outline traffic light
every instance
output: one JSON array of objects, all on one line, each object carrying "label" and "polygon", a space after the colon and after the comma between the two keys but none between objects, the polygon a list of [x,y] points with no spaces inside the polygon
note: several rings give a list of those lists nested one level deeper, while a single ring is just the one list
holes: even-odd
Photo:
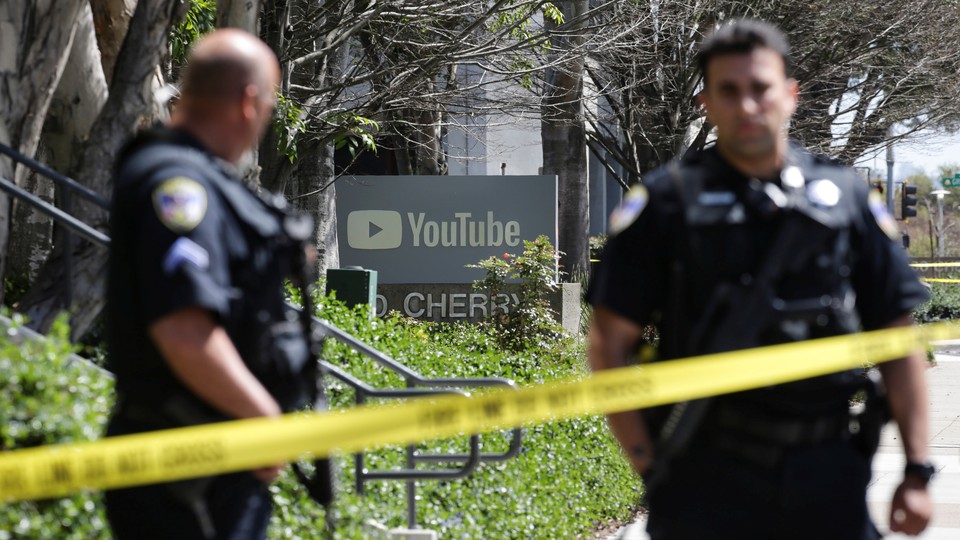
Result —
[{"label": "traffic light", "polygon": [[917,187],[908,185],[906,181],[903,184],[901,192],[901,218],[905,220],[910,217],[914,217],[918,214],[916,208],[917,200],[916,196]]}]

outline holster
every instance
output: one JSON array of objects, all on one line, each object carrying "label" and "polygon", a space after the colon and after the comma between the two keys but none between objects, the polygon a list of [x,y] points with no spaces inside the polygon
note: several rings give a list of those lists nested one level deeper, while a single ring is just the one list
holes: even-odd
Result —
[{"label": "holster", "polygon": [[863,387],[865,397],[864,401],[851,416],[851,424],[852,442],[865,458],[870,459],[876,453],[884,426],[892,417],[882,380],[876,370],[872,370],[867,373]]}]

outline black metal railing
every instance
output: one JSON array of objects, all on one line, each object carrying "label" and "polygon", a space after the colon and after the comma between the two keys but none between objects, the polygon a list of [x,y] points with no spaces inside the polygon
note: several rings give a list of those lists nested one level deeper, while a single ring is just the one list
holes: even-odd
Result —
[{"label": "black metal railing", "polygon": [[89,188],[4,144],[0,144],[0,153],[53,181],[58,187],[61,209],[55,206],[16,185],[12,180],[0,177],[0,189],[33,207],[51,218],[64,229],[60,238],[63,243],[63,262],[64,274],[63,279],[65,308],[69,309],[72,303],[73,291],[73,243],[72,232],[95,244],[109,246],[109,237],[75,217],[71,214],[73,194],[77,195],[107,211],[111,208],[107,199]]},{"label": "black metal railing", "polygon": [[[394,470],[368,471],[365,466],[363,453],[355,453],[356,491],[363,495],[365,482],[373,480],[405,480],[407,488],[407,523],[409,528],[416,529],[416,480],[443,480],[463,478],[472,473],[481,462],[497,462],[509,460],[519,454],[522,441],[522,428],[510,429],[510,440],[507,450],[501,453],[484,453],[480,451],[479,435],[470,435],[470,451],[466,454],[419,454],[415,445],[405,447],[406,459],[405,469]],[[315,319],[316,328],[322,337],[336,339],[399,375],[405,380],[407,387],[387,390],[373,388],[326,361],[321,361],[322,368],[330,375],[342,381],[354,389],[358,406],[364,404],[368,398],[401,398],[454,393],[469,395],[463,388],[468,387],[499,387],[516,388],[514,381],[502,378],[427,378],[335,326],[320,319]],[[416,468],[418,463],[453,463],[462,461],[458,469],[426,470]]]},{"label": "black metal railing", "polygon": [[[517,388],[513,381],[502,378],[427,378],[330,323],[314,316],[315,338],[328,338],[335,339],[402,377],[407,387],[385,389],[373,387],[326,360],[319,360],[323,372],[345,383],[354,390],[356,403],[363,404],[369,399],[400,399],[433,395],[455,394],[470,395],[464,388],[495,387]],[[480,463],[506,461],[519,454],[522,440],[522,428],[510,429],[510,441],[506,451],[499,453],[485,453],[480,451],[480,435],[469,435],[469,452],[450,454],[419,454],[416,445],[406,446],[406,468],[400,469],[370,471],[366,469],[364,452],[354,454],[356,491],[363,495],[366,482],[378,480],[404,480],[407,486],[408,528],[416,528],[416,480],[446,480],[463,478],[471,474]],[[12,181],[0,177],[0,189],[29,204],[66,228],[64,237],[68,239],[70,230],[94,244],[109,247],[110,237],[69,214],[69,192],[74,192],[109,212],[109,201],[80,184],[0,143],[0,152],[55,182],[62,188],[60,200],[66,208],[58,208],[15,185]],[[418,463],[458,463],[457,468],[417,469]],[[65,281],[70,282],[72,248],[65,252]],[[71,296],[69,284],[66,298]]]}]

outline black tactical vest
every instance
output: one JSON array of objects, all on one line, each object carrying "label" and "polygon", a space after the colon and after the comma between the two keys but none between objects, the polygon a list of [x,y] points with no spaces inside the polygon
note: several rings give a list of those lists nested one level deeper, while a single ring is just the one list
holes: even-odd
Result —
[{"label": "black tactical vest", "polygon": [[[667,168],[675,189],[669,204],[676,205],[671,226],[677,229],[668,277],[668,303],[662,312],[660,358],[673,358],[800,341],[855,332],[860,327],[850,275],[855,255],[850,248],[850,235],[856,207],[850,178],[841,169],[793,150],[778,182],[762,182],[745,178],[710,151]],[[845,372],[776,387],[741,393],[721,399],[751,407],[767,407],[802,416],[840,408],[861,380],[855,372]]]}]

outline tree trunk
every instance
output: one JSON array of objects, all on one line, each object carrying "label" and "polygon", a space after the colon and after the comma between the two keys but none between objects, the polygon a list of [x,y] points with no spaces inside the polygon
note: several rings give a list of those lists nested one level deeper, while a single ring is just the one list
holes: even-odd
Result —
[{"label": "tree trunk", "polygon": [[[69,169],[72,157],[76,153],[107,98],[107,88],[98,52],[91,9],[85,3],[81,8],[69,57],[50,103],[41,135],[42,147],[44,151],[43,161],[55,170],[64,171]],[[15,278],[28,277],[28,282],[35,277],[51,248],[53,226],[50,219],[28,205],[15,203],[10,244],[8,251],[9,275]],[[51,203],[54,199],[55,188],[51,181],[39,175],[31,174],[21,186]]]},{"label": "tree trunk", "polygon": [[[287,183],[293,170],[293,166],[288,157],[281,154],[279,150],[279,134],[270,126],[258,146],[259,182],[265,189],[275,192],[286,192]],[[260,37],[277,54],[278,58],[284,58],[283,52],[286,46],[287,32],[290,23],[289,18],[290,9],[285,0],[268,0],[264,6],[263,17],[260,23]],[[283,95],[289,97],[290,90],[290,62],[281,62],[281,80],[279,92]]]},{"label": "tree trunk", "polygon": [[251,33],[257,34],[257,21],[260,8],[260,0],[217,0],[217,19],[216,23],[217,27],[223,28],[227,27],[243,29]]},{"label": "tree trunk", "polygon": [[137,0],[90,0],[94,25],[103,73],[108,84],[112,79],[115,64],[128,28],[130,20],[137,4]]},{"label": "tree trunk", "polygon": [[108,97],[108,88],[94,30],[95,24],[89,5],[84,5],[81,11],[74,40],[67,63],[52,99],[42,133],[42,141],[47,152],[46,163],[55,170],[66,171],[72,166],[72,156],[77,154]]},{"label": "tree trunk", "polygon": [[[142,126],[148,124],[158,108],[153,95],[157,85],[157,66],[166,47],[166,39],[171,25],[183,16],[188,5],[177,0],[156,0],[139,3],[130,22],[128,33],[118,57],[108,99],[93,125],[88,138],[71,169],[72,177],[81,179],[92,189],[101,193],[111,193],[113,162],[122,145]],[[69,278],[73,285],[71,325],[74,338],[81,336],[89,329],[102,309],[104,301],[104,281],[107,258],[107,251],[91,244],[76,242],[73,251],[73,273]],[[58,310],[67,307],[64,287],[63,246],[57,245],[42,269],[36,281],[21,302],[21,310],[30,317],[32,327],[44,332],[55,318]],[[103,211],[88,204],[75,206],[75,214],[88,223],[100,228],[106,227],[106,216]]]},{"label": "tree trunk", "polygon": [[441,118],[439,110],[424,110],[419,113],[418,124],[415,131],[417,139],[414,152],[417,157],[416,162],[416,174],[434,176],[440,174],[442,160],[439,131]]},{"label": "tree trunk", "polygon": [[393,152],[398,175],[406,176],[415,174],[415,160],[411,158],[410,137],[404,132],[407,128],[405,119],[402,111],[392,112],[394,128],[390,138],[393,148]]},{"label": "tree trunk", "polygon": [[[589,219],[589,187],[586,163],[586,142],[582,100],[583,90],[584,61],[579,49],[583,41],[581,16],[587,11],[589,2],[584,0],[569,0],[556,3],[564,15],[566,22],[558,30],[564,32],[551,40],[558,46],[559,64],[546,70],[542,108],[541,132],[544,164],[543,174],[558,176],[558,214],[560,262],[563,279],[579,279],[589,271],[589,248],[588,241]],[[548,28],[554,25],[548,21]]]},{"label": "tree trunk", "polygon": [[[5,275],[17,290],[24,290],[35,278],[50,251],[52,243],[53,227],[51,220],[31,206],[12,200],[12,213],[13,217],[10,227],[11,234],[7,252],[7,266]],[[19,184],[22,188],[50,204],[55,204],[55,188],[53,182],[38,174],[31,173]],[[15,296],[7,297],[7,304],[13,304],[19,300]]]},{"label": "tree trunk", "polygon": [[[289,194],[296,206],[314,217],[315,228],[312,240],[317,252],[315,276],[324,275],[327,269],[339,267],[339,252],[336,232],[334,150],[333,143],[299,134],[297,144],[298,151],[295,165],[277,151],[276,133],[264,140],[274,158],[271,177],[277,188]],[[283,67],[287,89],[291,83],[303,87],[322,88],[328,77],[332,77],[340,63],[344,49],[340,47],[329,56],[336,61],[321,62],[320,58],[298,65],[287,63]],[[294,0],[265,10],[264,34],[271,37],[276,50],[286,51],[290,46],[286,41],[288,24],[284,24],[290,13],[307,13],[312,9],[311,2],[304,0]],[[312,95],[299,91],[290,93],[290,97],[303,104],[301,120],[307,123],[306,133],[316,132],[321,121]],[[300,55],[310,53],[327,44],[318,25],[319,19],[307,20],[303,28],[291,28],[291,35],[299,31],[315,37],[308,46],[311,50],[295,51]]]},{"label": "tree trunk", "polygon": [[315,233],[312,239],[317,251],[316,275],[325,275],[327,268],[339,268],[339,251],[336,231],[337,225],[335,210],[334,153],[332,144],[312,141],[301,149],[295,172],[292,177],[290,195],[296,206],[313,217],[315,221]]},{"label": "tree trunk", "polygon": [[[217,17],[216,24],[218,28],[238,28],[257,35],[258,17],[260,10],[260,0],[217,0]],[[254,148],[245,154],[235,168],[245,184],[255,189],[261,184],[260,175],[261,170],[258,164],[258,149]]]},{"label": "tree trunk", "polygon": [[[32,2],[17,0],[0,0],[0,35],[4,44],[0,47],[0,143],[6,144],[29,156],[36,152],[43,122],[58,80],[66,62],[76,26],[76,19],[84,0],[39,0]],[[7,195],[0,195],[0,278],[4,277],[10,229],[11,204]],[[16,174],[12,165],[7,159],[0,159],[0,177],[19,182],[25,177],[26,171],[22,168]],[[5,292],[0,287],[0,304]]]}]

